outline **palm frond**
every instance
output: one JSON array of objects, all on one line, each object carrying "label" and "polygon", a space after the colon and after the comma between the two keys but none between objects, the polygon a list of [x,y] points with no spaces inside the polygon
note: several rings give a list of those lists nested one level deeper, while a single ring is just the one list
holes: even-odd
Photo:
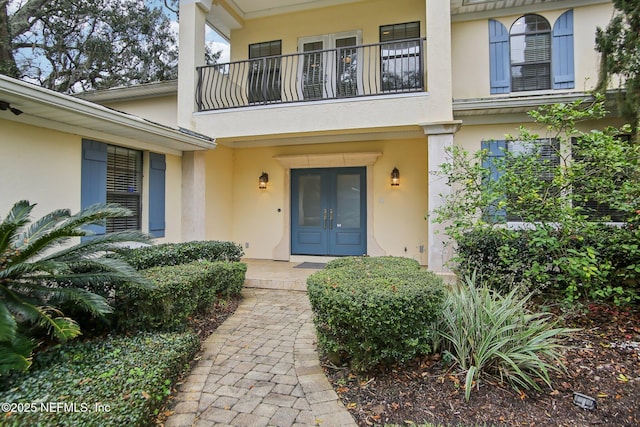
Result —
[{"label": "palm frond", "polygon": [[53,305],[60,305],[67,302],[72,302],[89,312],[100,316],[114,312],[113,310],[105,298],[99,295],[82,288],[73,288],[58,287],[54,288],[50,288],[49,292],[50,298],[48,302]]},{"label": "palm frond", "polygon": [[72,319],[67,317],[63,317],[61,312],[53,307],[46,306],[42,307],[38,307],[40,314],[38,324],[43,327],[48,329],[49,334],[61,341],[66,341],[81,335],[80,326]]},{"label": "palm frond", "polygon": [[23,371],[29,368],[31,364],[31,354],[36,344],[25,336],[19,335],[10,341],[0,341],[0,375],[5,374],[11,371]]},{"label": "palm frond", "polygon": [[16,231],[25,225],[29,222],[29,216],[35,204],[31,205],[28,201],[23,200],[14,204],[4,220],[0,225],[0,254],[6,251],[15,237]]},{"label": "palm frond", "polygon": [[10,342],[16,337],[17,325],[15,319],[7,307],[4,301],[0,299],[0,341],[6,341]]},{"label": "palm frond", "polygon": [[14,244],[16,248],[20,248],[26,245],[30,242],[38,239],[45,235],[64,219],[71,215],[70,210],[66,209],[58,209],[44,216],[30,225],[27,229],[17,236],[17,238]]}]

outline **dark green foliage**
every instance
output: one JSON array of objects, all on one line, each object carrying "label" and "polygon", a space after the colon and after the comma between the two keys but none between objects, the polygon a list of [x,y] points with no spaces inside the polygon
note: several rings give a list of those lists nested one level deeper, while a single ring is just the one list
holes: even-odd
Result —
[{"label": "dark green foliage", "polygon": [[318,344],[324,351],[349,361],[356,370],[366,370],[381,364],[390,364],[407,361],[418,355],[429,353],[434,321],[439,314],[444,293],[444,281],[432,273],[420,268],[416,261],[399,258],[386,257],[378,258],[341,258],[329,263],[325,269],[315,273],[308,280],[308,292],[318,336]]},{"label": "dark green foliage", "polygon": [[15,203],[0,225],[0,375],[12,369],[27,369],[30,363],[29,358],[33,346],[29,339],[40,340],[45,334],[62,342],[77,337],[81,332],[79,323],[61,311],[73,305],[75,313],[82,312],[98,318],[113,311],[104,296],[94,292],[96,286],[105,283],[117,284],[126,281],[135,281],[142,287],[149,283],[120,258],[108,257],[118,245],[129,242],[149,242],[149,237],[138,232],[123,232],[94,236],[86,241],[74,243],[71,239],[91,235],[86,226],[101,223],[107,218],[130,215],[128,210],[114,204],[96,204],[72,215],[69,210],[61,209],[52,212],[35,221],[29,218],[35,205],[23,200]]},{"label": "dark green foliage", "polygon": [[[194,333],[140,333],[133,336],[116,336],[55,346],[36,356],[31,371],[4,378],[0,388],[0,401],[12,403],[52,402],[75,403],[77,411],[46,412],[42,411],[4,414],[0,424],[7,426],[94,426],[98,427],[115,426],[148,426],[169,393],[173,382],[178,378],[199,348],[199,340]],[[94,411],[95,404],[103,404],[103,411]],[[81,404],[87,404],[91,411],[83,412]]]},{"label": "dark green foliage", "polygon": [[640,65],[638,61],[640,54],[640,2],[633,0],[613,0],[615,13],[606,29],[597,28],[596,37],[596,48],[602,55],[600,62],[601,66],[598,90],[603,91],[608,88],[608,83],[617,77],[622,77],[625,92],[619,94],[618,103],[620,111],[633,127],[637,135],[640,116]]},{"label": "dark green foliage", "polygon": [[[441,166],[441,175],[452,187],[453,191],[446,196],[444,205],[434,210],[436,221],[446,223],[446,231],[457,246],[460,276],[468,275],[477,270],[485,283],[503,290],[521,284],[533,291],[549,291],[562,296],[569,303],[583,296],[594,299],[610,299],[617,303],[633,302],[638,297],[638,219],[640,215],[640,146],[627,139],[629,127],[584,131],[578,129],[577,123],[606,117],[603,97],[596,94],[592,100],[578,100],[570,104],[556,104],[545,106],[528,113],[555,143],[546,144],[540,136],[522,127],[518,137],[506,136],[507,141],[518,141],[523,150],[505,151],[502,156],[489,157],[489,150],[480,150],[472,155],[456,145],[450,150],[451,160]],[[606,226],[613,221],[617,222],[621,228]],[[548,146],[544,157],[540,144]]]},{"label": "dark green foliage", "polygon": [[125,248],[119,251],[120,255],[131,265],[138,270],[142,270],[154,267],[183,264],[198,260],[217,261],[229,261],[238,262],[244,254],[242,247],[236,243],[224,241],[193,241],[182,243],[169,243],[132,249]]},{"label": "dark green foliage", "polygon": [[178,51],[176,38],[171,30],[171,23],[160,8],[135,0],[26,0],[18,2],[0,1],[0,37],[0,69],[10,73],[11,77],[26,78],[52,90],[66,93],[167,80],[177,78]]},{"label": "dark green foliage", "polygon": [[156,267],[141,271],[142,275],[151,281],[155,286],[151,288],[140,286],[134,283],[126,284],[118,288],[114,305],[116,321],[121,329],[129,330],[134,329],[185,328],[188,318],[211,307],[218,296],[238,295],[243,285],[247,265],[240,263],[196,261],[191,263],[172,266]]},{"label": "dark green foliage", "polygon": [[583,228],[572,232],[551,227],[537,227],[533,229],[515,230],[490,228],[478,229],[461,236],[457,241],[458,249],[458,272],[460,276],[470,275],[476,270],[484,283],[500,291],[509,291],[514,284],[525,285],[529,291],[545,292],[549,294],[557,293],[570,301],[582,297],[599,300],[612,300],[618,304],[637,301],[640,295],[640,231],[636,228],[626,228],[590,223]]}]

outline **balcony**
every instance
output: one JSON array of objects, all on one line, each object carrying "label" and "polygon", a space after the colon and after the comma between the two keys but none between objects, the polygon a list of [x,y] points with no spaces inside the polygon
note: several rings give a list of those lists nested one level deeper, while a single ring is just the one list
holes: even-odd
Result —
[{"label": "balcony", "polygon": [[208,66],[198,67],[198,83],[196,97],[198,112],[265,105],[296,103],[417,92],[425,92],[425,37],[399,41],[341,47],[327,50],[315,50],[299,53],[265,57]]}]

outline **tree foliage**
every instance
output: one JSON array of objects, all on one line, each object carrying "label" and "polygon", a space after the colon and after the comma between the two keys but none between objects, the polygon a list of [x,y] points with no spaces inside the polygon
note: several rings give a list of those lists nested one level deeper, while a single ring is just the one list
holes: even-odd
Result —
[{"label": "tree foliage", "polygon": [[632,125],[636,135],[640,124],[640,3],[636,0],[613,0],[615,8],[615,13],[606,29],[598,28],[596,35],[596,48],[601,54],[601,70],[598,90],[602,91],[607,88],[611,78],[620,77],[626,92],[620,94],[618,103],[622,114]]},{"label": "tree foliage", "polygon": [[175,34],[171,31],[169,18],[158,8],[153,8],[139,0],[0,0],[0,73],[25,80],[34,81],[47,88],[65,93],[166,80],[177,78],[178,49]]},{"label": "tree foliage", "polygon": [[[454,189],[445,199],[443,206],[434,212],[436,220],[446,224],[447,234],[453,238],[458,250],[458,271],[467,274],[478,268],[492,276],[498,287],[509,287],[513,281],[525,283],[532,289],[552,288],[563,292],[569,301],[584,296],[602,299],[632,300],[636,298],[635,288],[640,282],[640,246],[637,242],[640,205],[640,146],[624,136],[630,127],[585,131],[579,130],[578,122],[601,118],[606,115],[603,96],[596,96],[595,100],[545,106],[530,114],[542,128],[542,136],[522,127],[518,136],[508,136],[502,155],[490,157],[489,149],[470,153],[455,145],[449,152],[450,161],[442,165],[440,173]],[[602,241],[617,242],[613,248],[602,247]],[[619,253],[627,253],[626,264],[619,257]],[[611,221],[619,222],[620,227],[606,226]]]}]

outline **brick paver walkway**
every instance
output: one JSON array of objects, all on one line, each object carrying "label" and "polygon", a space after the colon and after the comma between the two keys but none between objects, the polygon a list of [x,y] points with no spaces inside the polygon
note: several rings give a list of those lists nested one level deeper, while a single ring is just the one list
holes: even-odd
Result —
[{"label": "brick paver walkway", "polygon": [[175,412],[165,423],[165,427],[188,426],[315,426],[356,426],[354,420],[339,400],[319,365],[311,311],[306,292],[244,288],[243,300],[237,311],[218,328],[206,341],[199,362],[180,387],[176,397]]}]

